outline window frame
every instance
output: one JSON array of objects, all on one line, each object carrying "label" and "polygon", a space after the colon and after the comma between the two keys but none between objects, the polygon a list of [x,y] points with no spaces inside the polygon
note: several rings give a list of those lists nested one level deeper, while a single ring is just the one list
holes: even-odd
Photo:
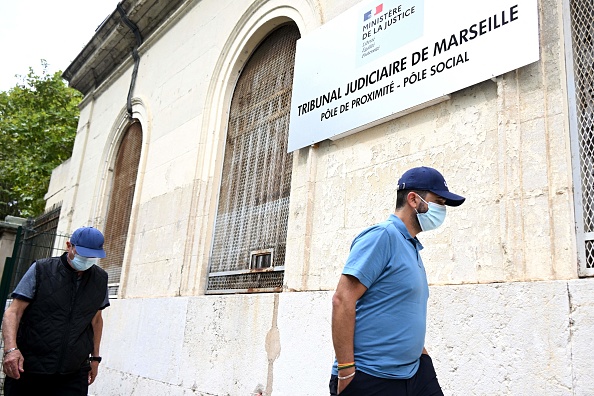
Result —
[{"label": "window frame", "polygon": [[[251,263],[247,269],[235,269],[220,271],[213,271],[213,253],[215,249],[217,226],[217,219],[219,219],[219,209],[221,197],[221,191],[224,179],[223,174],[225,171],[225,164],[228,147],[226,143],[229,133],[229,129],[231,125],[231,108],[243,73],[263,43],[273,35],[278,30],[288,25],[293,25],[300,37],[299,27],[292,21],[288,21],[277,26],[264,35],[247,58],[237,77],[230,94],[228,114],[226,118],[226,132],[222,140],[223,144],[223,150],[221,150],[222,160],[223,164],[220,169],[219,185],[217,189],[216,208],[215,218],[212,229],[210,253],[208,259],[208,269],[206,273],[205,294],[257,293],[260,292],[278,292],[282,291],[282,286],[277,287],[221,288],[210,288],[210,279],[224,276],[257,274],[257,276],[263,275],[267,273],[284,273],[285,268],[283,259],[283,265],[271,265],[265,268],[251,268]],[[271,261],[276,253],[273,248],[264,248],[249,252],[249,261],[251,262],[253,253],[257,254],[265,250],[271,251]],[[289,164],[289,173],[292,173],[293,156],[291,154],[288,160]],[[281,275],[281,283],[284,282],[284,275]],[[290,201],[290,191],[286,198]],[[287,136],[285,137],[288,141],[288,123],[287,126]],[[286,110],[290,112],[290,105],[288,105]],[[284,244],[287,239],[285,234]],[[281,187],[278,192],[282,191]]]},{"label": "window frame", "polygon": [[572,171],[575,224],[576,234],[576,244],[578,268],[578,276],[583,277],[589,277],[594,276],[594,263],[588,268],[586,249],[586,244],[591,241],[594,243],[594,232],[586,232],[585,229],[583,198],[584,193],[582,182],[582,173],[581,169],[582,155],[580,147],[580,129],[578,119],[577,92],[575,76],[574,48],[572,18],[570,0],[563,0],[562,8],[563,20],[563,27],[565,54],[566,68],[566,76],[568,107],[568,114]]}]

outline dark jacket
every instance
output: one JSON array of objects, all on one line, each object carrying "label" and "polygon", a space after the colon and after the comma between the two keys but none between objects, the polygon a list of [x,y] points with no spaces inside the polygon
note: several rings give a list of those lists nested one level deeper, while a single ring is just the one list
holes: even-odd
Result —
[{"label": "dark jacket", "polygon": [[77,288],[77,272],[68,267],[66,256],[38,260],[36,266],[36,290],[34,298],[24,312],[18,329],[17,344],[24,357],[24,372],[39,374],[62,374],[75,372],[85,365],[89,356],[93,349],[93,330],[91,322],[96,313],[101,309],[106,295],[107,285],[107,273],[96,265],[83,272]]}]

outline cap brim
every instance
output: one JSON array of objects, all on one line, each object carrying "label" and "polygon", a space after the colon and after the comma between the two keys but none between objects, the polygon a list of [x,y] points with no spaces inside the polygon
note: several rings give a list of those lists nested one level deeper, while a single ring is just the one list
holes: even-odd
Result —
[{"label": "cap brim", "polygon": [[94,258],[105,258],[106,254],[104,250],[86,248],[78,245],[75,245],[76,253],[80,255],[80,256]]},{"label": "cap brim", "polygon": [[465,201],[465,197],[446,191],[430,190],[432,192],[441,197],[446,199],[445,205],[450,206],[459,206]]}]

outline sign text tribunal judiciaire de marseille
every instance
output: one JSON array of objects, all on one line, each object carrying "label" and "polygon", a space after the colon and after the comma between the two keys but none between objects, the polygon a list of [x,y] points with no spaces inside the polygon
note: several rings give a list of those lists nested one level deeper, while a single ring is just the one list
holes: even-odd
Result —
[{"label": "sign text tribunal judiciaire de marseille", "polygon": [[[467,0],[443,0],[408,1],[402,0],[391,4],[386,0],[379,6],[366,2],[349,10],[312,33],[299,40],[295,67],[289,139],[289,152],[322,140],[356,132],[378,121],[386,121],[402,111],[533,62],[539,59],[538,34],[538,18],[536,0],[498,1],[495,5]],[[359,16],[369,17],[366,9],[377,10],[375,19],[367,18],[351,36],[354,40],[345,40],[348,24],[341,19],[352,20]],[[320,43],[335,39],[336,45],[334,51],[320,52]],[[399,47],[393,50],[393,35],[398,35]],[[457,11],[449,17],[443,13]],[[452,23],[460,27],[447,29]],[[367,56],[375,58],[365,62]],[[407,39],[406,32],[412,32]]]}]

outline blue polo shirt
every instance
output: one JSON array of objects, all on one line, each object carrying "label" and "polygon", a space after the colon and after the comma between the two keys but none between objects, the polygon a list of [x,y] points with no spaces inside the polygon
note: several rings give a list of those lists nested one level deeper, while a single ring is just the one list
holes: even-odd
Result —
[{"label": "blue polo shirt", "polygon": [[[417,371],[425,340],[427,307],[429,292],[425,270],[419,252],[423,248],[420,242],[411,236],[403,222],[396,215],[391,215],[389,219],[365,230],[355,238],[351,246],[351,250],[342,274],[355,276],[367,289],[356,305],[356,319],[354,340],[355,368],[370,375],[382,378],[399,379],[410,379]],[[333,374],[337,374],[336,361],[332,369]]]}]

